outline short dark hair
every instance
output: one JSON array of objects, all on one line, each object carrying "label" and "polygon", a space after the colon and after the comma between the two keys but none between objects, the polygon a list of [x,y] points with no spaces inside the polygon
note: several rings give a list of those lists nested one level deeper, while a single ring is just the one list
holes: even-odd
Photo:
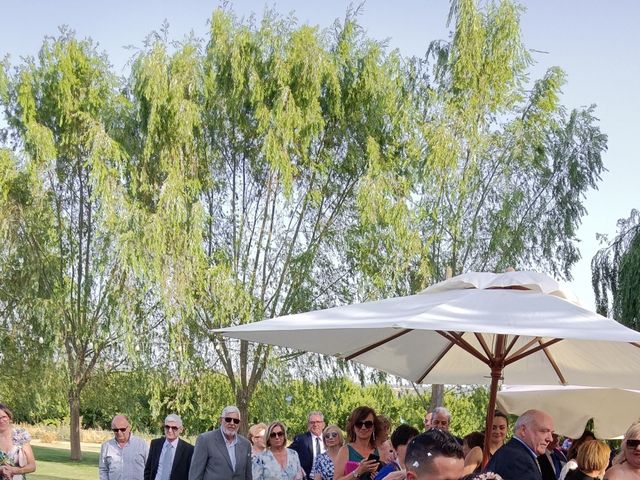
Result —
[{"label": "short dark hair", "polygon": [[395,449],[402,445],[407,445],[411,439],[416,436],[420,433],[416,428],[410,425],[406,424],[401,424],[394,430],[390,438],[392,445]]},{"label": "short dark hair", "polygon": [[449,458],[464,459],[463,450],[450,433],[437,429],[431,429],[426,432],[418,435],[412,439],[408,445],[405,460],[406,468],[416,474],[430,470],[430,467],[435,458],[443,456]]}]

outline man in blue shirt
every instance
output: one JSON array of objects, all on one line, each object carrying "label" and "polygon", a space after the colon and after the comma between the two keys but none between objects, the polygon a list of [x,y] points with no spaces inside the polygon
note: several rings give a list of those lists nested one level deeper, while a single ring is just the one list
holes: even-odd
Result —
[{"label": "man in blue shirt", "polygon": [[123,415],[115,415],[112,420],[111,426],[114,434],[114,438],[102,444],[99,460],[99,480],[142,480],[146,461],[148,456],[149,446],[144,440],[131,434],[131,427],[127,417]]}]

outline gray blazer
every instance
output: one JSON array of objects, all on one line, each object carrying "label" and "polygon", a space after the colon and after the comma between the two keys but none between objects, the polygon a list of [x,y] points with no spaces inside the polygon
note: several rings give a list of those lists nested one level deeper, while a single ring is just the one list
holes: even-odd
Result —
[{"label": "gray blazer", "polygon": [[232,470],[231,461],[221,429],[215,430],[203,433],[197,437],[189,471],[189,480],[252,480],[251,443],[245,438],[237,434],[237,442],[235,446],[236,468]]}]

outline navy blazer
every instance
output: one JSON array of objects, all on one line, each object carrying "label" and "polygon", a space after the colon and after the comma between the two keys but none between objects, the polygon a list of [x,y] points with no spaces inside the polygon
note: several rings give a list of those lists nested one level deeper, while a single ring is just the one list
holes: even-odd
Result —
[{"label": "navy blazer", "polygon": [[[179,438],[172,466],[170,480],[187,480],[194,447],[187,442]],[[165,436],[151,441],[150,449],[144,471],[144,480],[154,480],[158,470],[160,457],[165,441]]]},{"label": "navy blazer", "polygon": [[310,473],[313,466],[314,452],[311,432],[306,432],[306,433],[297,435],[292,443],[289,447],[290,448],[297,452],[301,465],[306,475],[307,479],[310,479]]},{"label": "navy blazer", "polygon": [[542,475],[538,463],[530,450],[521,442],[517,438],[513,438],[496,451],[484,470],[500,474],[504,480],[542,480]]}]

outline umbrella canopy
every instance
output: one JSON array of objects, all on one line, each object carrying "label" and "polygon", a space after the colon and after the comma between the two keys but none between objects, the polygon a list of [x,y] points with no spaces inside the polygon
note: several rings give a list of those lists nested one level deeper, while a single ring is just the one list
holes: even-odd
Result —
[{"label": "umbrella canopy", "polygon": [[506,413],[519,415],[532,408],[544,410],[554,418],[554,425],[556,433],[573,438],[578,438],[583,432],[589,419],[594,418],[594,433],[598,439],[611,439],[621,437],[632,423],[640,418],[640,391],[623,389],[576,386],[560,386],[556,385],[542,386],[503,385],[497,397],[498,408]]},{"label": "umbrella canopy", "polygon": [[510,384],[568,384],[640,389],[640,333],[582,307],[562,286],[548,276],[534,272],[507,272],[502,274],[484,273],[468,273],[435,284],[419,294],[290,315],[225,329],[217,330],[224,336],[331,355],[361,363],[419,383],[466,384],[491,383],[487,425],[490,432],[498,385],[501,379]]}]

